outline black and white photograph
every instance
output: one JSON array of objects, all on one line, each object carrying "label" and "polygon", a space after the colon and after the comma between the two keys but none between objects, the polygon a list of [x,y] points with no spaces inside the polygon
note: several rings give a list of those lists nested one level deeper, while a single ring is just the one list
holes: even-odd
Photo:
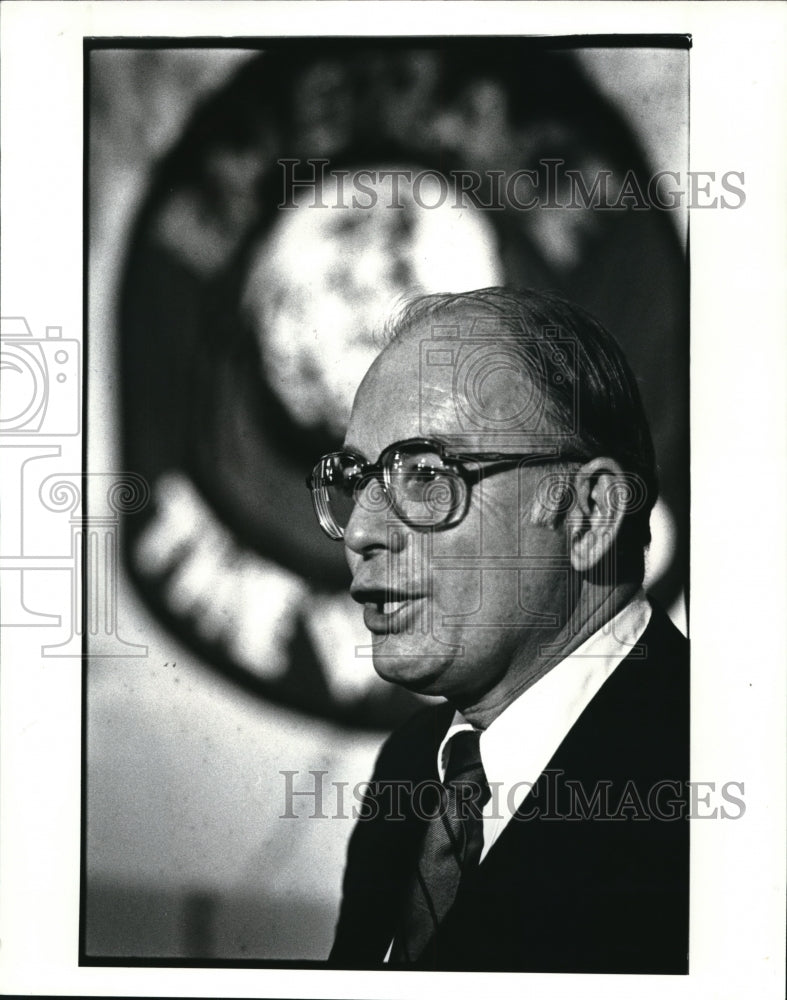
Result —
[{"label": "black and white photograph", "polygon": [[[781,363],[777,320],[754,320],[769,300],[758,292],[783,246],[753,283],[743,266],[724,284],[707,263],[761,200],[766,168],[739,154],[701,156],[698,136],[717,134],[698,110],[712,80],[703,33],[678,17],[584,23],[527,16],[549,4],[492,4],[506,29],[492,32],[475,4],[388,4],[379,23],[367,4],[225,4],[188,4],[210,31],[161,10],[144,27],[99,30],[100,16],[69,32],[69,100],[82,125],[60,174],[63,217],[75,255],[52,287],[68,289],[68,307],[41,308],[4,281],[2,450],[9,490],[2,547],[6,712],[44,688],[71,720],[63,748],[73,777],[5,840],[13,898],[46,881],[22,830],[63,823],[68,933],[55,950],[75,992],[181,995],[417,995],[431,983],[483,983],[449,974],[498,973],[502,996],[538,982],[548,997],[565,988],[705,991],[722,980],[736,998],[746,980],[775,997],[784,957],[772,953],[784,864],[756,866],[780,841],[784,794],[768,799],[783,764],[783,721],[763,714],[784,690],[777,631],[758,628],[747,609],[778,606],[783,566],[747,491],[768,444],[735,424],[742,409],[778,441],[784,407],[767,382]],[[12,669],[29,636],[37,672],[23,683]],[[30,713],[5,739],[15,753],[38,723]],[[761,477],[757,502],[777,511],[781,494]],[[21,802],[22,780],[7,770],[6,802]],[[430,18],[405,30],[397,19],[416,8]],[[28,777],[49,775],[41,744]],[[58,993],[55,971],[30,989]],[[724,949],[735,928],[744,961]],[[44,275],[56,255],[38,247]],[[755,549],[761,568],[738,567]]]},{"label": "black and white photograph", "polygon": [[[416,842],[427,839],[429,796],[440,784],[438,750],[449,727],[471,725],[500,754],[497,799],[483,805],[482,859],[447,858],[456,931],[394,952],[433,969],[687,972],[688,854],[688,782],[688,420],[687,143],[690,49],[687,38],[592,39],[271,40],[249,49],[89,46],[89,318],[112,325],[119,443],[129,511],[119,517],[123,582],[140,609],[134,629],[161,637],[152,648],[101,628],[87,674],[85,957],[332,959],[346,967],[382,963],[409,906],[434,905],[403,894],[410,877],[428,879]],[[548,793],[541,772],[560,780],[566,822],[517,821]],[[363,791],[384,738],[406,725],[387,747],[403,759]],[[347,843],[355,819],[357,856],[347,861],[343,916],[331,951]],[[627,725],[597,749],[609,713]],[[567,910],[580,928],[591,918],[600,938],[566,930]],[[589,533],[609,535],[580,555],[569,550]],[[384,781],[401,780],[402,803],[385,801]],[[742,201],[739,176],[716,195]],[[652,915],[647,934],[632,912]],[[459,843],[472,836],[456,818]],[[93,452],[87,426],[88,485]]]}]

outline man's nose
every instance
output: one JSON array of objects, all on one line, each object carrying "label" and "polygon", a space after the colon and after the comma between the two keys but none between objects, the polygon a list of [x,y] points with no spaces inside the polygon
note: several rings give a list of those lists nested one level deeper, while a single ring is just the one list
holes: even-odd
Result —
[{"label": "man's nose", "polygon": [[348,550],[359,555],[364,555],[379,549],[387,549],[395,552],[401,550],[405,543],[406,526],[397,515],[387,498],[381,483],[374,481],[366,483],[356,494],[354,505],[344,533],[344,543]]}]

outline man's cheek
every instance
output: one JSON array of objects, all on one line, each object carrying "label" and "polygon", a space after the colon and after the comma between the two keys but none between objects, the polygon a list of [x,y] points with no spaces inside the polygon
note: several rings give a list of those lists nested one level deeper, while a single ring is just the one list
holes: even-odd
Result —
[{"label": "man's cheek", "polygon": [[433,532],[430,536],[430,549],[433,556],[436,560],[455,558],[478,558],[483,554],[484,534],[478,510],[472,506],[460,524],[446,530]]},{"label": "man's cheek", "polygon": [[443,564],[442,568],[438,568],[433,577],[433,590],[434,598],[432,612],[436,628],[448,628],[468,624],[476,618],[483,606],[483,583],[484,571],[478,565],[478,560],[454,556]]}]

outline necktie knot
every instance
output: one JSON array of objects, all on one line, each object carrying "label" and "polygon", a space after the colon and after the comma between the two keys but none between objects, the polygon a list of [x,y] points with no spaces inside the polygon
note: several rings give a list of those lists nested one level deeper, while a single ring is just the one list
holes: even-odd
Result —
[{"label": "necktie knot", "polygon": [[480,741],[481,733],[476,730],[462,730],[454,735],[447,744],[447,758],[445,772],[445,783],[449,784],[459,780],[485,780],[484,771],[480,751]]},{"label": "necktie knot", "polygon": [[457,818],[461,820],[472,818],[480,819],[482,810],[491,796],[480,753],[480,732],[476,730],[462,730],[452,737],[447,746],[448,756],[446,764],[444,784],[449,791],[449,807],[453,809]]}]

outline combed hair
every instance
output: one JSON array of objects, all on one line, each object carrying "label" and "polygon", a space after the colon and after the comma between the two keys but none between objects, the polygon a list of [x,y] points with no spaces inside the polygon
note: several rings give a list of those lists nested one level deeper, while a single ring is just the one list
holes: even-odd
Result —
[{"label": "combed hair", "polygon": [[[615,338],[586,311],[553,293],[493,287],[463,293],[422,295],[405,303],[389,322],[383,334],[388,342],[397,340],[413,328],[460,311],[465,320],[494,319],[502,333],[508,334],[512,346],[521,343],[523,372],[542,393],[546,412],[556,430],[570,432],[569,449],[587,460],[601,455],[613,458],[640,483],[640,498],[625,518],[618,544],[622,554],[624,546],[630,555],[638,551],[640,565],[643,551],[650,541],[649,516],[659,494],[654,447],[637,382]],[[556,330],[560,339],[574,343],[574,365],[562,368],[560,378],[534,361],[526,345],[549,339],[553,344]]]}]

